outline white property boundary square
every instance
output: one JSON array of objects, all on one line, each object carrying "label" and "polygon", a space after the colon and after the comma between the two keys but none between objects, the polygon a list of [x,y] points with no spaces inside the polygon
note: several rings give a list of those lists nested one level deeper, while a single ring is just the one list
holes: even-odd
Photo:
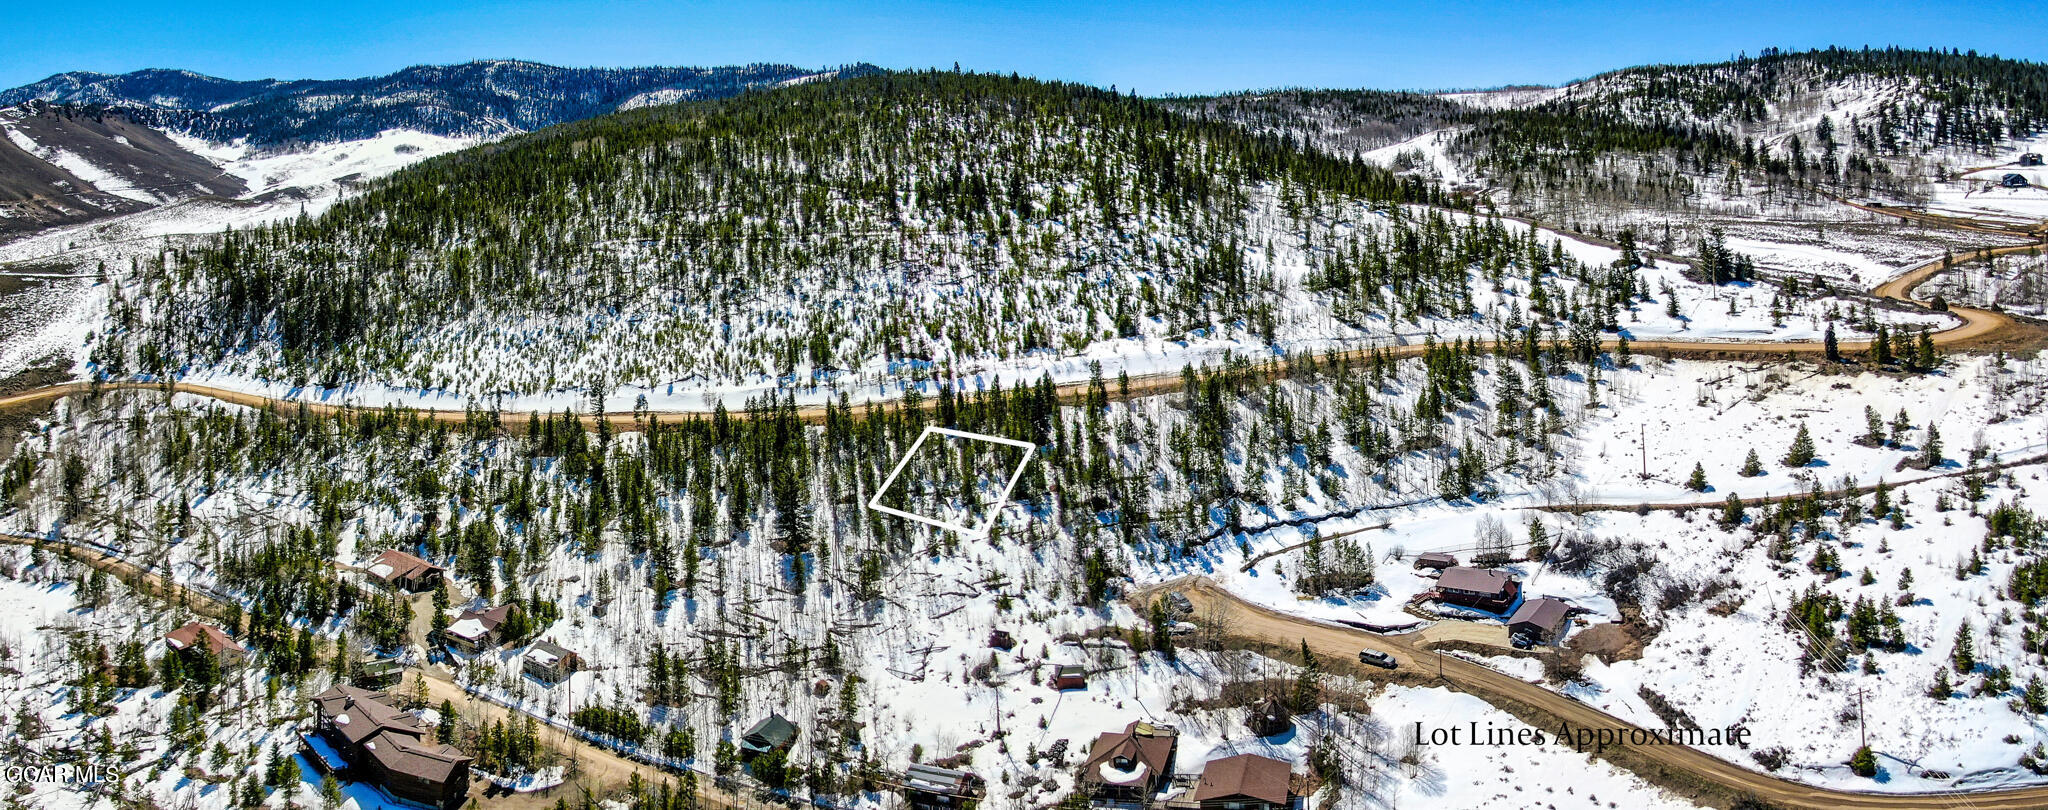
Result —
[{"label": "white property boundary square", "polygon": [[[867,504],[869,509],[955,532],[964,536],[976,538],[987,536],[1000,516],[1002,507],[1019,481],[1037,446],[1028,442],[1003,437],[931,426],[927,426],[914,443],[909,447]],[[934,434],[965,439],[985,441],[1023,448],[1026,452],[1011,475],[989,513],[979,526],[971,527],[918,515],[883,505],[881,499],[928,438]]]}]

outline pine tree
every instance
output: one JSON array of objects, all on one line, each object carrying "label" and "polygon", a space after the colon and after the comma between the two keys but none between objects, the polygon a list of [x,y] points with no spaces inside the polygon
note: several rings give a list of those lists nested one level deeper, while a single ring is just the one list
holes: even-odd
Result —
[{"label": "pine tree", "polygon": [[1938,429],[1931,421],[1926,430],[1926,438],[1922,448],[1921,464],[1929,468],[1940,465],[1942,460],[1942,444]]},{"label": "pine tree", "polygon": [[1303,662],[1302,669],[1294,684],[1290,709],[1299,715],[1315,711],[1321,702],[1320,679],[1322,666],[1303,638],[1300,650]]},{"label": "pine tree", "polygon": [[2038,715],[2048,712],[2048,684],[2044,684],[2040,675],[2037,673],[2030,676],[2023,693],[2023,703],[2030,713]]},{"label": "pine tree", "polygon": [[1976,668],[1977,662],[1975,657],[1973,633],[1970,624],[1966,621],[1961,624],[1955,638],[1951,663],[1956,673],[1967,675]]},{"label": "pine tree", "polygon": [[1740,525],[1744,522],[1745,511],[1744,504],[1736,493],[1730,493],[1724,504],[1719,524],[1724,528],[1731,529]]},{"label": "pine tree", "polygon": [[1702,464],[1697,462],[1689,477],[1686,485],[1689,490],[1696,492],[1706,492],[1710,488]]},{"label": "pine tree", "polygon": [[1756,451],[1753,447],[1749,452],[1738,474],[1747,477],[1756,477],[1764,474],[1764,468]]},{"label": "pine tree", "polygon": [[1953,688],[1950,678],[1948,669],[1944,667],[1937,667],[1935,682],[1929,691],[1929,696],[1939,701],[1944,701],[1953,694]]},{"label": "pine tree", "polygon": [[1833,323],[1829,323],[1826,329],[1824,337],[1825,355],[1827,361],[1831,363],[1840,363],[1842,359],[1839,348],[1839,344]]},{"label": "pine tree", "polygon": [[1815,460],[1815,447],[1807,425],[1802,423],[1787,454],[1783,459],[1783,463],[1787,466],[1797,468],[1806,466]]},{"label": "pine tree", "polygon": [[1877,776],[1877,763],[1873,751],[1867,744],[1857,749],[1848,763],[1853,773],[1866,778]]},{"label": "pine tree", "polygon": [[1916,349],[1915,365],[1919,370],[1927,371],[1937,368],[1941,362],[1937,353],[1929,331],[1922,329],[1918,335]]}]

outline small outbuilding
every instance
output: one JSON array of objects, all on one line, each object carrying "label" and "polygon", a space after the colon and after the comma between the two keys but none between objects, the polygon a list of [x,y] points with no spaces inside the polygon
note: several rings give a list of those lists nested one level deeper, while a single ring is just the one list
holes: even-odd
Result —
[{"label": "small outbuilding", "polygon": [[1413,567],[1418,570],[1425,569],[1440,571],[1456,566],[1460,563],[1454,555],[1444,552],[1428,552],[1415,556]]},{"label": "small outbuilding", "polygon": [[1275,694],[1269,694],[1247,708],[1246,725],[1256,736],[1269,737],[1286,733],[1294,728],[1291,711],[1285,701]]},{"label": "small outbuilding", "polygon": [[1570,606],[1562,600],[1547,596],[1527,600],[1509,617],[1508,626],[1511,633],[1529,637],[1541,643],[1550,643],[1561,636],[1570,612]]},{"label": "small outbuilding", "polygon": [[1055,670],[1052,685],[1056,690],[1083,689],[1087,688],[1087,672],[1084,667],[1077,665],[1059,665]]},{"label": "small outbuilding", "polygon": [[995,649],[1010,650],[1014,648],[1016,642],[1012,635],[1006,630],[997,629],[992,631],[988,640],[988,646]]},{"label": "small outbuilding", "polygon": [[2020,156],[2019,163],[2020,166],[2042,166],[2044,161],[2042,153],[2026,153]]},{"label": "small outbuilding", "polygon": [[2006,173],[2001,180],[2001,185],[2008,188],[2023,188],[2029,186],[2029,181],[2024,175],[2017,173]]},{"label": "small outbuilding", "polygon": [[913,764],[906,770],[903,787],[906,798],[911,806],[917,810],[953,810],[979,800],[985,793],[985,782],[972,771],[957,770],[922,764]]}]

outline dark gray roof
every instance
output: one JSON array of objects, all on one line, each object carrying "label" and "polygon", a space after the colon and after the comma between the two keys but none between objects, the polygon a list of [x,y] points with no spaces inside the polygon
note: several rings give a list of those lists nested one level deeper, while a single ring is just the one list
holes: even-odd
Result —
[{"label": "dark gray roof", "polygon": [[742,736],[742,741],[763,748],[779,748],[792,744],[798,733],[798,727],[779,714],[771,714],[748,729]]}]

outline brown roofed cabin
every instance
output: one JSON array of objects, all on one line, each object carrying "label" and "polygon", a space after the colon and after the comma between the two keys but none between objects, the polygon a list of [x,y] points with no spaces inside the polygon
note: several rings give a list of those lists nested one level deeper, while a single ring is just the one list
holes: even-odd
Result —
[{"label": "brown roofed cabin", "polygon": [[481,610],[465,610],[458,616],[457,620],[446,628],[444,635],[450,646],[469,654],[497,646],[501,641],[500,630],[510,616],[514,606],[509,603]]},{"label": "brown roofed cabin", "polygon": [[913,764],[906,770],[903,787],[910,805],[917,810],[948,810],[965,806],[980,799],[985,793],[984,781],[971,771],[956,770],[921,764]]},{"label": "brown roofed cabin", "polygon": [[1058,665],[1055,670],[1052,685],[1055,690],[1082,689],[1087,688],[1087,673],[1084,667],[1077,665]]},{"label": "brown roofed cabin", "polygon": [[1454,555],[1443,552],[1430,552],[1417,555],[1412,566],[1416,569],[1430,569],[1441,571],[1458,565],[1458,560]]},{"label": "brown roofed cabin", "polygon": [[545,640],[531,644],[523,657],[522,666],[523,672],[547,684],[555,684],[573,674],[580,668],[581,660],[579,654]]},{"label": "brown roofed cabin", "polygon": [[444,808],[459,807],[467,797],[471,757],[450,746],[427,743],[427,730],[412,715],[390,705],[381,694],[351,686],[337,686],[314,697],[317,721],[315,732],[304,737],[315,764],[344,778],[371,783],[397,799]]},{"label": "brown roofed cabin", "polygon": [[411,592],[421,592],[440,586],[445,570],[411,554],[394,549],[383,552],[364,569],[372,578],[388,586]]},{"label": "brown roofed cabin", "polygon": [[1503,571],[1458,566],[1445,569],[1437,584],[1443,602],[1495,612],[1505,611],[1519,595],[1519,584],[1507,573]]},{"label": "brown roofed cabin", "polygon": [[1191,798],[1204,810],[1287,810],[1295,797],[1291,790],[1291,766],[1286,762],[1253,754],[1242,754],[1207,762]]},{"label": "brown roofed cabin", "polygon": [[225,631],[214,625],[198,622],[191,622],[165,635],[166,645],[173,651],[182,653],[188,650],[209,655],[224,669],[238,667],[246,661],[247,650],[232,640]]},{"label": "brown roofed cabin", "polygon": [[1123,732],[1103,733],[1095,742],[1080,774],[1080,783],[1091,798],[1112,803],[1144,803],[1171,782],[1178,731],[1170,727],[1132,721]]},{"label": "brown roofed cabin", "polygon": [[1569,614],[1569,605],[1562,600],[1548,596],[1525,600],[1509,619],[1508,626],[1511,633],[1530,637],[1540,643],[1550,643],[1561,635]]}]

